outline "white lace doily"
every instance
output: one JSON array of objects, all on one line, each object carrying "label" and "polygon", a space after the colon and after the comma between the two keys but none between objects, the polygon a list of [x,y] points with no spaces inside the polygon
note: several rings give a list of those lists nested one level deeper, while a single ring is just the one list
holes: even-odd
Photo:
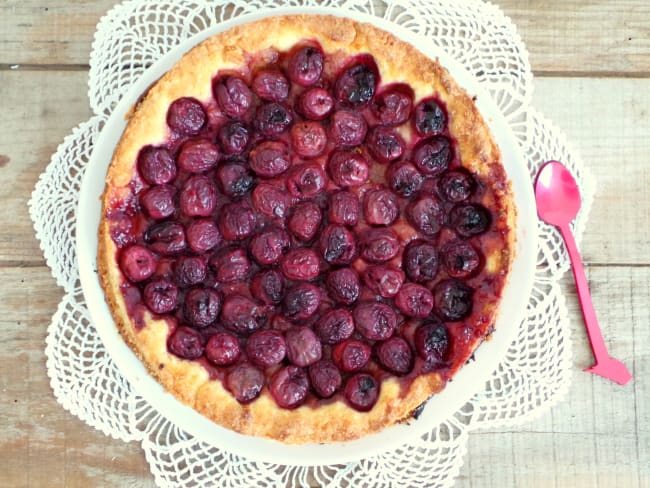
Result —
[{"label": "white lace doily", "polygon": [[462,465],[470,430],[528,421],[556,403],[568,389],[571,367],[570,337],[565,308],[558,281],[569,265],[558,231],[541,223],[534,288],[516,339],[481,393],[476,394],[465,406],[421,439],[391,452],[346,465],[307,467],[254,462],[198,441],[168,421],[134,391],[111,360],[90,321],[79,282],[75,250],[75,214],[81,179],[99,133],[118,100],[151,64],[179,42],[222,21],[263,8],[287,6],[333,6],[351,13],[362,12],[381,17],[427,37],[461,63],[488,90],[510,125],[528,162],[531,180],[540,164],[549,159],[560,159],[574,172],[585,202],[576,222],[576,232],[580,235],[593,198],[594,184],[559,131],[531,107],[532,79],[527,52],[511,21],[497,7],[486,3],[464,0],[302,0],[163,0],[153,1],[132,0],[118,5],[99,21],[90,60],[89,99],[94,115],[65,138],[38,182],[30,202],[30,213],[48,265],[65,294],[49,327],[46,350],[48,373],[55,396],[64,407],[90,425],[117,439],[141,442],[157,484],[162,487],[255,486],[325,486],[330,487],[451,486]]}]

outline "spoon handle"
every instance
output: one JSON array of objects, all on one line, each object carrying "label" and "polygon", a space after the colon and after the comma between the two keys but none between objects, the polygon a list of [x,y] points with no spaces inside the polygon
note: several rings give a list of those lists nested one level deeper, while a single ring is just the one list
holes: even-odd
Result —
[{"label": "spoon handle", "polygon": [[567,249],[572,265],[572,269],[581,308],[588,336],[593,354],[597,363],[608,360],[609,356],[602,334],[594,308],[583,265],[572,231],[568,225],[563,225],[559,227]]}]

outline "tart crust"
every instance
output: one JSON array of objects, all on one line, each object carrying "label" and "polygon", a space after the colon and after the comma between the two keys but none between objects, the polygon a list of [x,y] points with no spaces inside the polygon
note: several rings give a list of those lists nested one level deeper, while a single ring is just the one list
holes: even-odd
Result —
[{"label": "tart crust", "polygon": [[[102,218],[99,229],[98,270],[107,301],[121,335],[155,378],[174,396],[220,425],[244,434],[267,437],[288,443],[333,442],[358,438],[410,417],[415,409],[444,387],[444,379],[436,372],[418,375],[405,390],[398,379],[390,378],[382,382],[378,401],[370,412],[359,412],[347,405],[343,399],[323,403],[316,408],[306,405],[290,410],[278,408],[266,388],[256,400],[246,405],[238,403],[219,380],[211,380],[207,371],[199,362],[180,359],[168,352],[167,343],[170,327],[167,321],[155,319],[146,311],[144,315],[144,326],[137,327],[129,315],[121,287],[125,280],[117,263],[117,248],[111,237],[110,222],[105,216],[112,205],[131,195],[130,183],[135,173],[138,151],[144,146],[164,143],[168,135],[166,112],[171,102],[180,97],[193,97],[201,101],[211,98],[211,80],[217,70],[237,69],[248,62],[251,53],[271,54],[276,50],[284,51],[303,39],[317,39],[326,53],[339,51],[351,55],[364,52],[371,53],[377,62],[383,83],[406,81],[413,87],[416,101],[434,92],[445,103],[449,118],[449,130],[454,136],[463,165],[486,181],[506,183],[492,189],[493,201],[482,202],[493,212],[494,224],[506,237],[506,246],[486,256],[486,269],[504,276],[509,272],[514,246],[515,210],[498,149],[486,124],[469,95],[460,88],[444,68],[409,44],[371,25],[333,16],[297,15],[268,18],[236,27],[208,39],[192,49],[149,90],[129,115],[129,122],[115,151],[106,178]],[[482,310],[479,319],[494,322],[498,306],[497,298]],[[477,338],[469,349],[471,353],[485,338]]]}]

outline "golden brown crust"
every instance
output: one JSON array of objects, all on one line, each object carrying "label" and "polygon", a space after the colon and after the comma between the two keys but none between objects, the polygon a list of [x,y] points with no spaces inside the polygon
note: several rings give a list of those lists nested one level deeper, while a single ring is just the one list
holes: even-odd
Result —
[{"label": "golden brown crust", "polygon": [[[248,53],[264,52],[268,48],[285,51],[303,38],[318,39],[325,52],[343,51],[347,53],[368,52],[374,55],[384,82],[408,80],[415,92],[416,100],[435,92],[445,104],[450,117],[450,130],[456,139],[462,163],[472,171],[488,179],[503,172],[499,152],[486,125],[471,99],[438,63],[424,56],[412,46],[373,26],[338,17],[304,15],[269,18],[235,28],[206,40],[186,54],[179,63],[153,86],[131,114],[129,123],[115,152],[107,175],[103,214],[128,191],[139,149],[146,145],[163,143],[167,136],[166,109],[175,98],[187,96],[206,101],[211,95],[211,79],[216,69],[237,69],[246,63]],[[146,326],[137,330],[129,317],[120,287],[123,277],[116,263],[117,249],[110,235],[109,222],[103,218],[99,230],[98,271],[106,298],[121,334],[156,379],[171,393],[220,425],[245,434],[269,437],[289,443],[330,442],[357,438],[409,417],[413,410],[444,386],[441,377],[435,373],[419,376],[404,393],[396,379],[383,381],[379,401],[370,412],[360,413],[341,401],[332,402],[315,409],[305,405],[292,411],[278,408],[267,391],[249,405],[241,405],[224,388],[221,381],[211,381],[206,370],[198,362],[182,360],[168,353],[166,345],[169,327],[166,322],[146,316]],[[509,187],[493,189],[498,202],[485,202],[493,208],[495,204],[500,208],[499,223],[505,230],[508,240],[506,248],[487,258],[488,267],[507,274],[512,256],[515,214]]]}]

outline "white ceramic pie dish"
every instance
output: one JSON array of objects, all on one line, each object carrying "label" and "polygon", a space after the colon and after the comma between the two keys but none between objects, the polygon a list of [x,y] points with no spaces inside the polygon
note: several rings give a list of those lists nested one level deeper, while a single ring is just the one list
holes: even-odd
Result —
[{"label": "white ceramic pie dish", "polygon": [[474,361],[465,365],[443,391],[429,400],[418,419],[387,428],[380,432],[354,441],[326,444],[286,445],[276,441],[242,435],[221,427],[179,401],[157,382],[123,340],[112,318],[96,273],[97,233],[101,211],[100,196],[104,189],[106,171],[115,147],[126,125],[126,114],[144,91],[175,64],[190,48],[207,38],[230,27],[267,16],[302,13],[340,15],[336,9],[283,8],[263,11],[226,22],[186,40],[164,56],[144,73],[117,105],[99,136],[82,182],[77,213],[77,250],[81,283],[91,318],[111,357],[136,391],[157,410],[180,428],[206,443],[254,460],[281,464],[316,465],[347,463],[394,449],[430,431],[456,411],[476,393],[481,390],[516,336],[532,287],[537,251],[537,220],[530,179],[516,140],[504,118],[490,96],[464,68],[426,39],[380,18],[359,14],[353,20],[372,23],[419,48],[425,54],[438,60],[468,93],[477,96],[476,104],[486,120],[502,153],[505,168],[512,185],[517,213],[517,234],[516,253],[509,282],[504,290],[501,308],[493,337],[477,349]]}]

